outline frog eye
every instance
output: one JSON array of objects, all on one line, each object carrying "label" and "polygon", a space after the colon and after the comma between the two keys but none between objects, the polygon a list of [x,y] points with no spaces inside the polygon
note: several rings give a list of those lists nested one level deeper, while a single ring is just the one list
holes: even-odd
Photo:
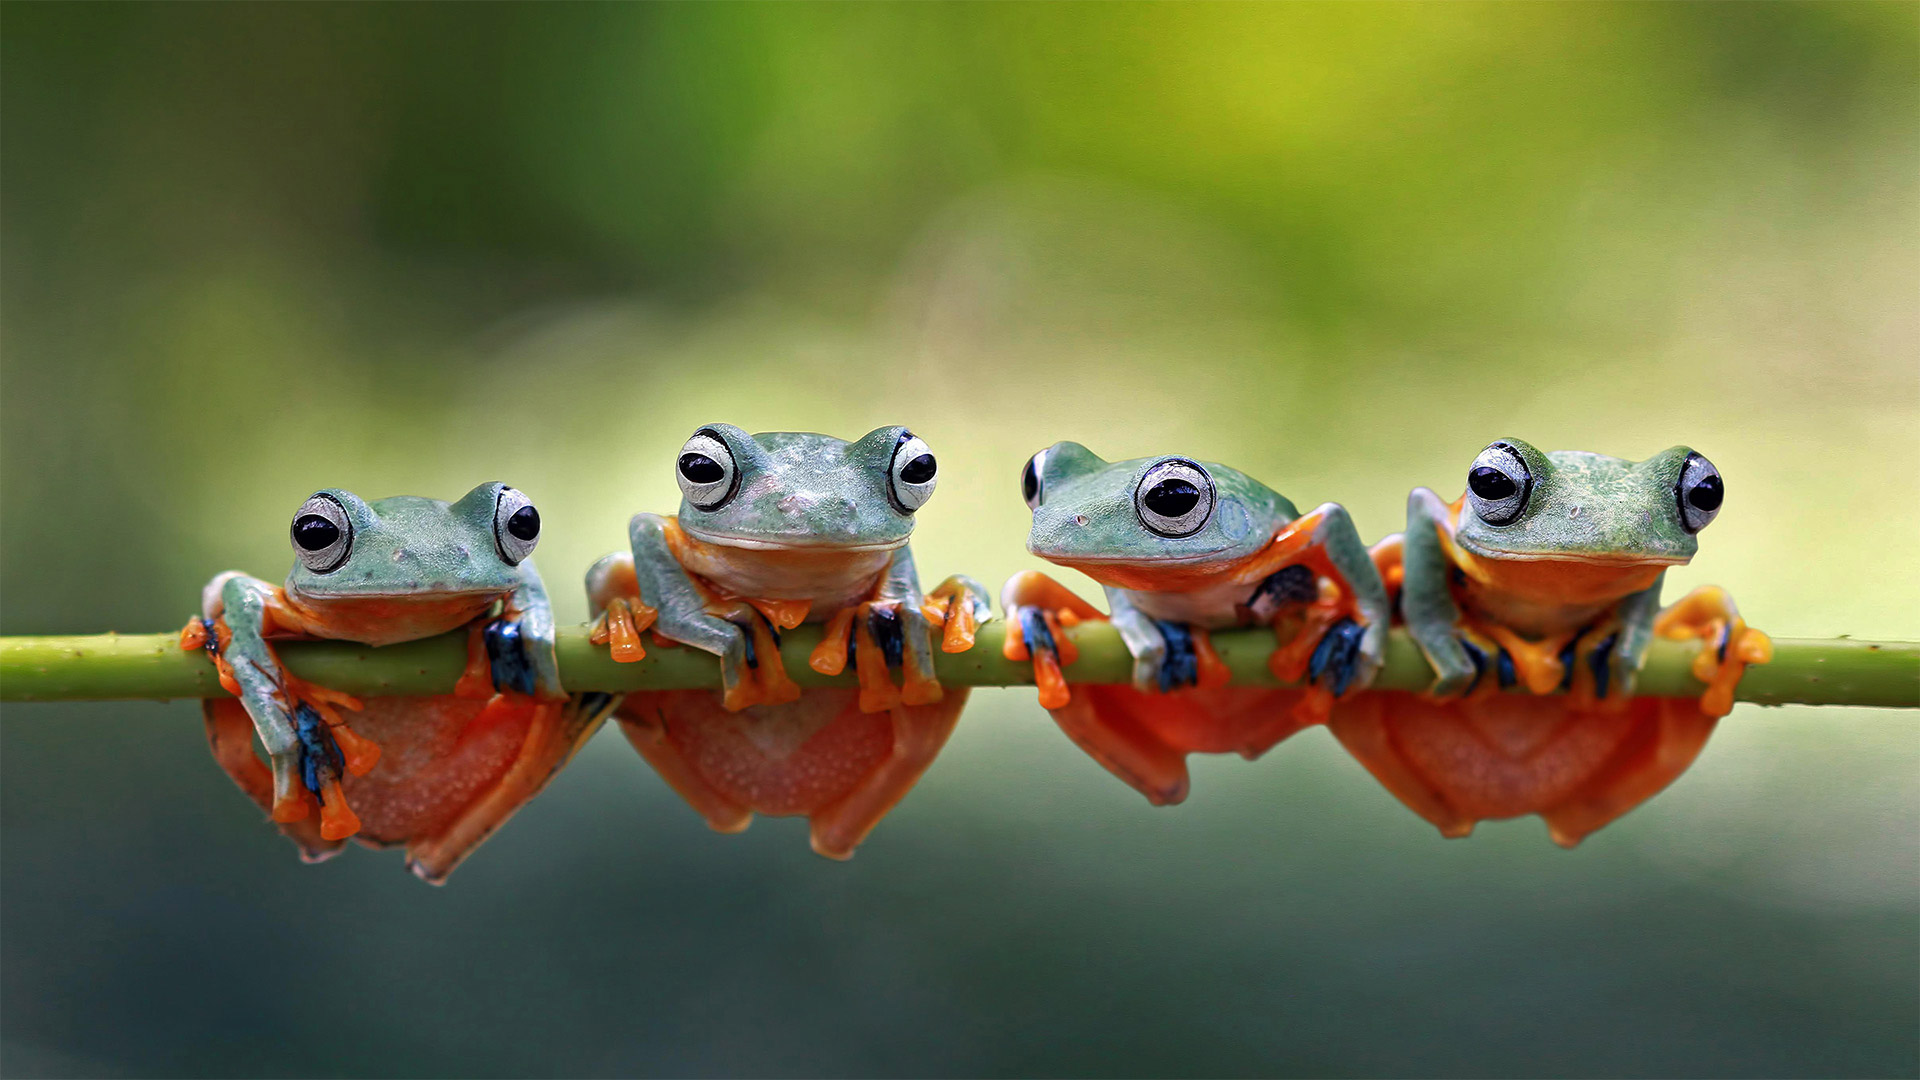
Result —
[{"label": "frog eye", "polygon": [[687,501],[697,509],[709,511],[718,509],[731,499],[738,487],[738,471],[732,454],[724,441],[711,431],[703,429],[690,438],[682,448],[677,460],[676,479]]},{"label": "frog eye", "polygon": [[1484,449],[1474,461],[1468,473],[1468,498],[1476,515],[1489,526],[1504,526],[1517,521],[1525,509],[1533,481],[1527,463],[1515,448],[1505,442],[1497,442]]},{"label": "frog eye", "polygon": [[315,494],[306,501],[296,513],[289,531],[298,561],[309,571],[323,574],[338,569],[345,561],[350,551],[353,534],[352,526],[341,504],[331,495]]},{"label": "frog eye", "polygon": [[1029,459],[1022,472],[1021,481],[1023,497],[1030,510],[1037,510],[1042,502],[1042,488],[1040,476],[1046,451],[1042,450]]},{"label": "frog eye", "polygon": [[499,493],[495,511],[494,530],[497,549],[502,559],[509,565],[517,565],[531,553],[537,542],[540,529],[540,514],[525,494],[509,487],[503,487]]},{"label": "frog eye", "polygon": [[1712,463],[1697,453],[1690,453],[1683,464],[1675,492],[1683,527],[1689,533],[1697,533],[1715,518],[1724,498],[1724,487],[1721,475]]},{"label": "frog eye", "polygon": [[1135,498],[1136,510],[1141,520],[1152,532],[1167,537],[1183,537],[1198,532],[1209,520],[1215,501],[1215,487],[1210,475],[1199,463],[1177,458],[1162,461],[1149,468],[1137,487]]},{"label": "frog eye", "polygon": [[889,468],[889,495],[895,506],[905,513],[912,513],[929,501],[936,485],[937,462],[926,442],[904,430],[899,437]]}]

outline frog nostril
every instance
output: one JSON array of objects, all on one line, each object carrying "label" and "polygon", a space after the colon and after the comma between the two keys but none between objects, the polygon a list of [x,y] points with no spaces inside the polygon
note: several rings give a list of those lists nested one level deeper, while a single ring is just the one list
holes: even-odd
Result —
[{"label": "frog nostril", "polygon": [[1088,518],[1084,515],[1076,514],[1073,519],[1075,526],[1085,526],[1088,522]]}]

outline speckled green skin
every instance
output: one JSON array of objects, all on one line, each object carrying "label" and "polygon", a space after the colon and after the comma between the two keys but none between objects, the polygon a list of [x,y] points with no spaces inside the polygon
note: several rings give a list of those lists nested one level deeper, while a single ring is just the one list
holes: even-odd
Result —
[{"label": "speckled green skin", "polygon": [[[738,494],[715,511],[702,510],[683,497],[677,523],[690,536],[725,548],[891,549],[881,573],[876,602],[897,604],[906,647],[922,671],[931,672],[934,628],[919,608],[922,594],[909,544],[914,515],[897,507],[889,497],[889,468],[905,427],[883,427],[851,442],[822,434],[786,432],[751,434],[730,424],[708,424],[702,428],[725,442],[739,471]],[[720,656],[723,687],[731,692],[746,675],[747,628],[707,612],[705,599],[665,542],[666,518],[641,512],[630,519],[630,554],[642,602],[657,610],[656,633]],[[613,593],[608,584],[610,571],[628,555],[621,553],[601,558],[587,573],[588,604],[597,616]],[[971,579],[962,579],[982,620],[990,614],[986,590]],[[714,584],[754,596],[742,582],[720,580]],[[823,617],[817,608],[808,621]]]},{"label": "speckled green skin", "polygon": [[[1697,537],[1683,528],[1674,489],[1691,448],[1678,445],[1640,462],[1580,451],[1543,452],[1517,439],[1501,439],[1520,453],[1534,479],[1525,509],[1515,522],[1500,527],[1481,520],[1470,499],[1463,502],[1453,534],[1456,543],[1472,554],[1485,559],[1635,561],[1684,564],[1697,552]],[[1440,697],[1467,691],[1477,670],[1461,641],[1461,613],[1447,584],[1452,568],[1435,528],[1449,528],[1449,506],[1430,489],[1418,488],[1409,497],[1404,553],[1405,571],[1401,608],[1409,631],[1438,674],[1432,691]],[[1658,612],[1663,576],[1647,589],[1621,596],[1613,612],[1621,622],[1620,636],[1608,661],[1611,682],[1623,694],[1631,694]],[[1569,607],[1557,630],[1574,631],[1592,615]]]},{"label": "speckled green skin", "polygon": [[1463,508],[1454,538],[1471,553],[1491,558],[1655,558],[1684,563],[1697,552],[1697,537],[1684,529],[1673,492],[1691,448],[1679,445],[1638,463],[1603,455],[1577,451],[1542,452],[1519,440],[1502,440],[1520,452],[1534,478],[1533,491],[1519,520],[1504,526],[1488,525],[1474,513],[1470,502]]},{"label": "speckled green skin", "polygon": [[[1202,528],[1185,537],[1164,537],[1143,525],[1134,496],[1144,475],[1168,456],[1108,462],[1080,444],[1063,440],[1038,457],[1039,505],[1034,508],[1027,550],[1050,561],[1079,565],[1109,563],[1149,569],[1219,565],[1223,570],[1265,548],[1279,530],[1302,516],[1291,501],[1252,477],[1217,462],[1196,462],[1213,478],[1215,507]],[[1183,598],[1103,584],[1111,617],[1134,659],[1133,684],[1144,692],[1157,692],[1167,644],[1155,618],[1216,628],[1240,623],[1243,604],[1256,585],[1191,591]],[[1352,588],[1365,626],[1352,689],[1368,686],[1383,660],[1391,609],[1384,585],[1345,508],[1328,502],[1315,509],[1323,521],[1316,539]]]},{"label": "speckled green skin", "polygon": [[[346,561],[331,573],[315,573],[296,561],[284,587],[290,596],[310,606],[358,598],[497,597],[517,612],[523,646],[533,664],[541,694],[556,698],[563,695],[554,653],[554,621],[548,597],[531,557],[511,566],[500,555],[494,537],[495,508],[504,483],[482,484],[454,503],[408,495],[367,502],[349,492],[332,488],[316,493],[332,496],[345,511],[354,531]],[[273,766],[277,797],[284,798],[299,785],[299,746],[279,664],[262,635],[262,621],[273,585],[235,570],[216,576],[203,593],[203,616],[224,617],[233,637],[223,654],[241,688],[240,696]],[[317,635],[382,646],[421,635],[399,631],[400,636],[330,633],[320,626]]]}]

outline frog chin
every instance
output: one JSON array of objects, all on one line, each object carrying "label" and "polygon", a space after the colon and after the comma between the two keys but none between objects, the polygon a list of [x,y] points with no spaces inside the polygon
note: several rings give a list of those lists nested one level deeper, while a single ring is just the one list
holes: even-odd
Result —
[{"label": "frog chin", "polygon": [[1495,547],[1463,534],[1456,533],[1454,539],[1457,544],[1476,557],[1503,561],[1569,563],[1623,568],[1683,565],[1690,561],[1690,555],[1679,555],[1650,552],[1617,551],[1579,551],[1559,549],[1521,550]]},{"label": "frog chin", "polygon": [[358,600],[397,602],[415,601],[428,602],[454,602],[498,598],[512,587],[503,585],[463,588],[441,588],[428,585],[413,590],[385,589],[357,589],[352,587],[318,588],[290,582],[285,590],[300,599],[319,602]]},{"label": "frog chin", "polygon": [[683,519],[680,526],[688,535],[704,544],[753,551],[831,551],[847,553],[889,551],[904,547],[910,539],[906,536],[882,542],[848,542],[835,537],[816,534],[795,534],[788,536],[773,536],[769,535],[745,536],[711,531],[688,526]]}]

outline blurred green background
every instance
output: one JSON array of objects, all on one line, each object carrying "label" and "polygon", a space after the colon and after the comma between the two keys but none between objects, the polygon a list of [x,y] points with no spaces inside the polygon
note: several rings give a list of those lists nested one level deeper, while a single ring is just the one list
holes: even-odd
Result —
[{"label": "blurred green background", "polygon": [[[1672,587],[1727,583],[1755,622],[1779,634],[1920,637],[1920,304],[1920,9],[1913,5],[24,5],[0,8],[0,480],[0,632],[172,629],[216,570],[284,573],[288,514],[317,486],[450,497],[496,477],[533,493],[548,523],[539,556],[565,621],[585,616],[578,574],[622,539],[628,514],[676,505],[670,457],[701,422],[852,434],[910,423],[946,466],[915,543],[928,582],[962,568],[994,583],[1028,565],[1016,470],[1035,448],[1071,437],[1112,458],[1171,451],[1236,464],[1305,504],[1343,500],[1370,538],[1396,529],[1410,485],[1457,493],[1472,455],[1496,435],[1637,458],[1685,441],[1728,476],[1728,504]],[[1024,690],[981,691],[943,758],[849,865],[812,857],[800,821],[763,819],[741,837],[715,836],[609,733],[440,891],[418,885],[388,853],[306,867],[208,760],[191,703],[7,706],[0,734],[0,1069],[11,1075],[1001,1074],[1912,1075],[1920,1070],[1920,734],[1914,714],[1740,707],[1676,787],[1568,854],[1531,818],[1445,843],[1315,731],[1257,762],[1199,759],[1190,803],[1155,811],[1065,741]]]}]

